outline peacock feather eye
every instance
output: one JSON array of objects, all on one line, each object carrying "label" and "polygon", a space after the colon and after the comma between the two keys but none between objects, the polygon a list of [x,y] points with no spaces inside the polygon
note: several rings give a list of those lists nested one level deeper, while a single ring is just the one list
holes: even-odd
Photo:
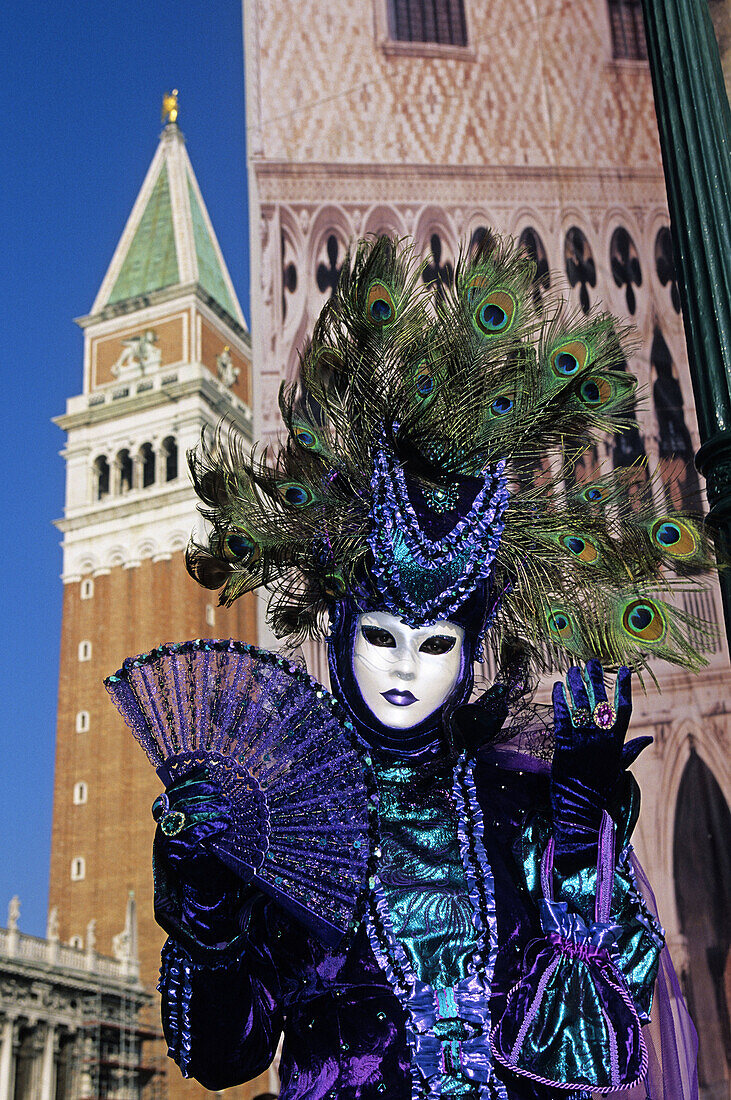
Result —
[{"label": "peacock feather eye", "polygon": [[313,431],[309,427],[294,424],[293,433],[299,444],[307,450],[312,451],[319,451],[319,440]]},{"label": "peacock feather eye", "polygon": [[559,543],[574,556],[584,564],[595,564],[599,558],[599,550],[596,544],[592,540],[585,536],[573,532],[559,536]]},{"label": "peacock feather eye", "polygon": [[261,555],[261,549],[258,543],[243,529],[227,532],[223,544],[224,555],[228,560],[235,561],[248,567],[254,565],[259,559]]},{"label": "peacock feather eye", "polygon": [[509,291],[497,290],[490,293],[479,305],[474,314],[474,319],[477,329],[487,335],[501,335],[509,330],[515,317],[517,308],[515,299]]},{"label": "peacock feather eye", "polygon": [[344,366],[342,355],[338,349],[328,346],[320,346],[313,354],[313,362],[318,370],[323,370],[337,372],[342,370]]},{"label": "peacock feather eye", "polygon": [[505,416],[513,410],[515,402],[513,394],[501,394],[492,401],[489,408],[490,413],[493,417],[498,418]]},{"label": "peacock feather eye", "polygon": [[306,507],[314,501],[314,495],[310,489],[301,483],[292,481],[278,483],[277,489],[283,501],[288,505],[295,508],[299,508]]},{"label": "peacock feather eye", "polygon": [[371,284],[368,290],[366,301],[366,309],[369,320],[380,327],[388,326],[396,317],[396,306],[392,293],[383,282],[378,281]]},{"label": "peacock feather eye", "polygon": [[579,392],[582,402],[589,407],[600,407],[606,404],[610,400],[613,395],[613,388],[609,380],[597,375],[592,375],[582,382]]},{"label": "peacock feather eye", "polygon": [[663,553],[676,558],[685,558],[693,556],[699,548],[699,538],[696,532],[687,524],[677,519],[662,517],[653,524],[650,531],[651,538],[655,546]]},{"label": "peacock feather eye", "polygon": [[559,378],[571,378],[586,366],[589,356],[589,349],[583,341],[574,340],[560,345],[552,351],[549,361],[554,375]]},{"label": "peacock feather eye", "polygon": [[623,612],[621,621],[624,629],[630,637],[636,640],[649,643],[662,642],[667,629],[666,621],[659,606],[650,599],[634,599],[627,604]]},{"label": "peacock feather eye", "polygon": [[558,640],[564,643],[568,642],[575,638],[578,633],[578,629],[573,616],[563,608],[552,608],[547,615],[546,619],[549,630],[554,639]]},{"label": "peacock feather eye", "polygon": [[610,495],[609,487],[596,483],[586,486],[580,493],[581,498],[588,503],[602,503],[606,501]]},{"label": "peacock feather eye", "polygon": [[346,587],[344,579],[341,573],[333,570],[325,574],[323,580],[323,590],[326,597],[336,600],[340,600],[344,598],[346,594]]},{"label": "peacock feather eye", "polygon": [[415,372],[415,386],[418,396],[424,399],[428,399],[433,395],[436,388],[436,381],[431,368],[428,363],[422,362],[417,368]]}]

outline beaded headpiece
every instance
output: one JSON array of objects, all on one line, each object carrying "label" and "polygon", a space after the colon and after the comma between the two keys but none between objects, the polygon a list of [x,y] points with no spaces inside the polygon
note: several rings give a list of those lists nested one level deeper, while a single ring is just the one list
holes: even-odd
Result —
[{"label": "beaded headpiece", "polygon": [[416,626],[455,616],[480,591],[491,620],[491,642],[518,641],[543,665],[594,656],[608,664],[643,664],[649,652],[689,667],[702,661],[687,639],[687,620],[665,595],[680,584],[695,584],[698,570],[713,563],[702,526],[687,514],[657,512],[651,481],[645,475],[628,496],[626,470],[606,470],[587,483],[577,478],[577,459],[602,436],[632,427],[636,380],[626,371],[623,330],[609,314],[578,315],[557,298],[537,313],[532,292],[534,265],[513,242],[488,235],[477,251],[459,259],[452,289],[427,284],[409,246],[385,236],[359,243],[346,259],[336,288],[301,355],[298,378],[279,393],[287,437],[275,454],[245,450],[239,438],[221,433],[189,455],[193,479],[211,527],[208,543],[188,549],[188,570],[205,586],[219,589],[224,605],[260,585],[270,586],[270,622],[277,636],[324,635],[332,609],[346,596],[359,607],[382,607]]}]

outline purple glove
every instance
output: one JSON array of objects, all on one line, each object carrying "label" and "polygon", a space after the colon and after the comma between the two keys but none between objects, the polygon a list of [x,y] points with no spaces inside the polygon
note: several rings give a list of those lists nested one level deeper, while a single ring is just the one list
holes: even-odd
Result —
[{"label": "purple glove", "polygon": [[557,859],[567,855],[580,857],[581,861],[596,859],[596,848],[602,812],[606,807],[622,774],[652,739],[644,736],[624,745],[632,711],[631,692],[631,671],[626,667],[619,668],[616,680],[613,705],[608,702],[602,666],[597,660],[589,660],[583,673],[578,667],[570,668],[567,675],[567,689],[561,681],[554,684],[553,695],[555,743],[551,776],[551,798]]},{"label": "purple glove", "polygon": [[152,814],[158,824],[153,851],[156,917],[163,927],[174,935],[184,932],[205,947],[225,947],[239,934],[236,916],[240,903],[239,893],[243,883],[208,850],[208,842],[227,832],[231,822],[229,801],[223,791],[209,779],[205,768],[200,766],[153,801]]}]

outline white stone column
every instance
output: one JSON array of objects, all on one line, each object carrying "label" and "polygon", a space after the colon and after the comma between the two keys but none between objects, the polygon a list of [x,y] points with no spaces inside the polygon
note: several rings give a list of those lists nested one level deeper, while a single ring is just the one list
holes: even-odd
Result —
[{"label": "white stone column", "polygon": [[43,1048],[41,1073],[40,1100],[53,1100],[55,1093],[55,1030],[53,1025],[49,1022],[46,1027],[46,1031]]},{"label": "white stone column", "polygon": [[143,465],[142,456],[139,449],[135,452],[131,453],[132,465],[132,474],[130,490],[140,490],[142,487],[143,473]]},{"label": "white stone column", "polygon": [[14,1033],[15,1023],[14,1019],[9,1017],[4,1020],[0,1034],[0,1100],[12,1100],[14,1089]]},{"label": "white stone column", "polygon": [[42,1071],[43,1045],[40,1028],[43,1026],[36,1022],[34,1031],[31,1040],[30,1048],[33,1056],[32,1058],[31,1077],[30,1083],[31,1087],[31,1095],[34,1097],[38,1096],[40,1100],[40,1091]]},{"label": "white stone column", "polygon": [[167,454],[167,449],[163,447],[162,442],[155,440],[153,445],[155,456],[155,485],[159,487],[165,483],[165,473]]}]

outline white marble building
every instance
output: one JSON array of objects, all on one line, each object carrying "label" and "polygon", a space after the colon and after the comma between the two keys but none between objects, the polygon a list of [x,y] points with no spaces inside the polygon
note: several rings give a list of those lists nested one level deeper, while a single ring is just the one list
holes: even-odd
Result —
[{"label": "white marble building", "polygon": [[111,1100],[139,1100],[144,1086],[149,1085],[146,1096],[153,1097],[156,1067],[142,1055],[142,1042],[158,1032],[145,1017],[153,998],[141,985],[136,954],[136,925],[134,897],[130,895],[124,927],[114,941],[114,958],[96,953],[95,921],[89,921],[83,943],[64,944],[59,941],[57,911],[50,910],[46,939],[24,935],[18,928],[20,905],[17,897],[10,901],[7,929],[0,929],[0,1100],[88,1100],[102,1096]]}]

